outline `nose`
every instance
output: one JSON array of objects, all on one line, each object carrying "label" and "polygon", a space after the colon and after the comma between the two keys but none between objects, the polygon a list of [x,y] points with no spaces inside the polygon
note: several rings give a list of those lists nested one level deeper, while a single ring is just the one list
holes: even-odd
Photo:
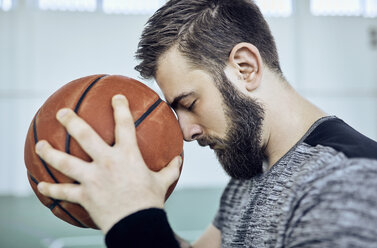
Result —
[{"label": "nose", "polygon": [[178,119],[179,124],[183,133],[184,140],[187,141],[192,141],[198,139],[203,133],[203,131],[200,125],[193,123],[188,120],[188,118],[181,116],[179,116]]}]

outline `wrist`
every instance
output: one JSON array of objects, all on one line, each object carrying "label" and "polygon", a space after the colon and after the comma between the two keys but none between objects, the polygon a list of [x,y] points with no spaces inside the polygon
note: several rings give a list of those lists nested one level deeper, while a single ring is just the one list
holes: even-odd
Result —
[{"label": "wrist", "polygon": [[113,210],[111,213],[101,215],[103,216],[102,220],[98,220],[98,223],[96,223],[103,233],[106,235],[112,227],[118,223],[118,222],[127,217],[142,211],[150,209],[156,209],[163,210],[163,206],[155,205],[147,205],[149,206],[140,207],[136,208],[128,209],[127,210],[122,212]]}]

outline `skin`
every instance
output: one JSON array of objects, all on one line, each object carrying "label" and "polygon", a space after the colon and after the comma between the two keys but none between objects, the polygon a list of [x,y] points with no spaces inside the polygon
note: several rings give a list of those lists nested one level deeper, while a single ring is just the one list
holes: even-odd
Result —
[{"label": "skin", "polygon": [[[207,83],[213,80],[209,74],[201,70],[194,70],[190,69],[188,64],[182,56],[178,55],[174,52],[167,52],[158,62],[158,69],[156,73],[156,80],[164,95],[166,100],[172,107],[177,114],[179,123],[182,130],[185,141],[191,141],[200,139],[204,134],[224,138],[227,128],[225,115],[222,106],[222,98],[220,93],[213,82]],[[177,100],[182,93],[191,93],[178,101]],[[185,76],[181,74],[188,72]]]},{"label": "skin", "polygon": [[[265,117],[262,128],[261,145],[270,168],[301,138],[314,122],[326,114],[298,94],[284,81],[268,68],[264,66],[258,49],[250,43],[239,43],[231,51],[227,65],[224,70],[226,75],[236,88],[245,95],[260,102],[263,106],[265,111]],[[193,68],[187,60],[180,53],[176,47],[171,47],[159,60],[156,75],[156,80],[166,99],[170,103],[183,92],[190,91],[195,92],[173,107],[179,118],[179,122],[186,141],[198,140],[203,135],[210,135],[224,138],[227,128],[227,122],[222,106],[221,95],[212,78],[206,71]],[[188,111],[189,106],[195,101],[194,109]]]},{"label": "skin", "polygon": [[[90,164],[54,149],[45,141],[40,141],[36,146],[37,153],[51,165],[81,183],[77,184],[57,184],[39,183],[38,188],[42,194],[54,198],[79,203],[87,210],[100,229],[105,233],[117,222],[124,217],[139,210],[151,207],[163,208],[166,189],[179,177],[180,157],[173,159],[167,167],[157,173],[148,170],[137,147],[135,131],[126,98],[118,95],[113,98],[114,115],[116,122],[116,144],[112,147],[108,146],[92,129],[71,110],[65,109],[58,112],[57,117],[61,123],[93,159]],[[249,43],[240,43],[233,48],[229,56],[224,72],[234,86],[246,96],[257,100],[264,106],[265,114],[262,128],[261,147],[270,168],[301,138],[314,122],[326,114],[296,93],[286,82],[264,65],[257,48]],[[172,47],[159,58],[156,79],[167,100],[173,107],[177,114],[179,123],[186,141],[198,140],[203,134],[224,138],[226,133],[228,121],[223,109],[222,97],[209,73],[192,67],[176,48]],[[221,247],[221,233],[211,224],[200,239],[194,243],[194,247]]]}]

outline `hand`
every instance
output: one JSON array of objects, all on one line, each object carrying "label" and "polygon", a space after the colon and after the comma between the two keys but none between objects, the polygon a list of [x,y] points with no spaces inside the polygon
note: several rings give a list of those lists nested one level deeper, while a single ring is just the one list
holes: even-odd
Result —
[{"label": "hand", "polygon": [[41,193],[52,198],[78,203],[86,209],[99,228],[105,233],[122,218],[136,211],[152,207],[163,208],[167,190],[171,184],[179,178],[179,169],[182,161],[179,155],[171,161],[168,166],[158,172],[154,172],[147,167],[138,148],[133,118],[130,112],[127,99],[121,95],[115,95],[112,100],[115,122],[115,144],[110,146],[83,120],[70,109],[62,109],[58,111],[57,118],[60,122],[94,161],[87,162],[51,147],[47,141],[41,141],[36,144],[36,153],[50,165],[81,184],[53,184],[42,182],[38,184],[38,188]]}]

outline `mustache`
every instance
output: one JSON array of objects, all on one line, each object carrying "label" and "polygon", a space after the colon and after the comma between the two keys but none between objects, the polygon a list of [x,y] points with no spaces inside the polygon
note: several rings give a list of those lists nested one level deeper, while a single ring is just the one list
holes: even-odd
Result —
[{"label": "mustache", "polygon": [[220,145],[224,145],[225,142],[221,139],[213,137],[207,136],[203,137],[201,137],[201,138],[197,140],[198,144],[203,147],[211,145],[216,145],[214,144]]}]

